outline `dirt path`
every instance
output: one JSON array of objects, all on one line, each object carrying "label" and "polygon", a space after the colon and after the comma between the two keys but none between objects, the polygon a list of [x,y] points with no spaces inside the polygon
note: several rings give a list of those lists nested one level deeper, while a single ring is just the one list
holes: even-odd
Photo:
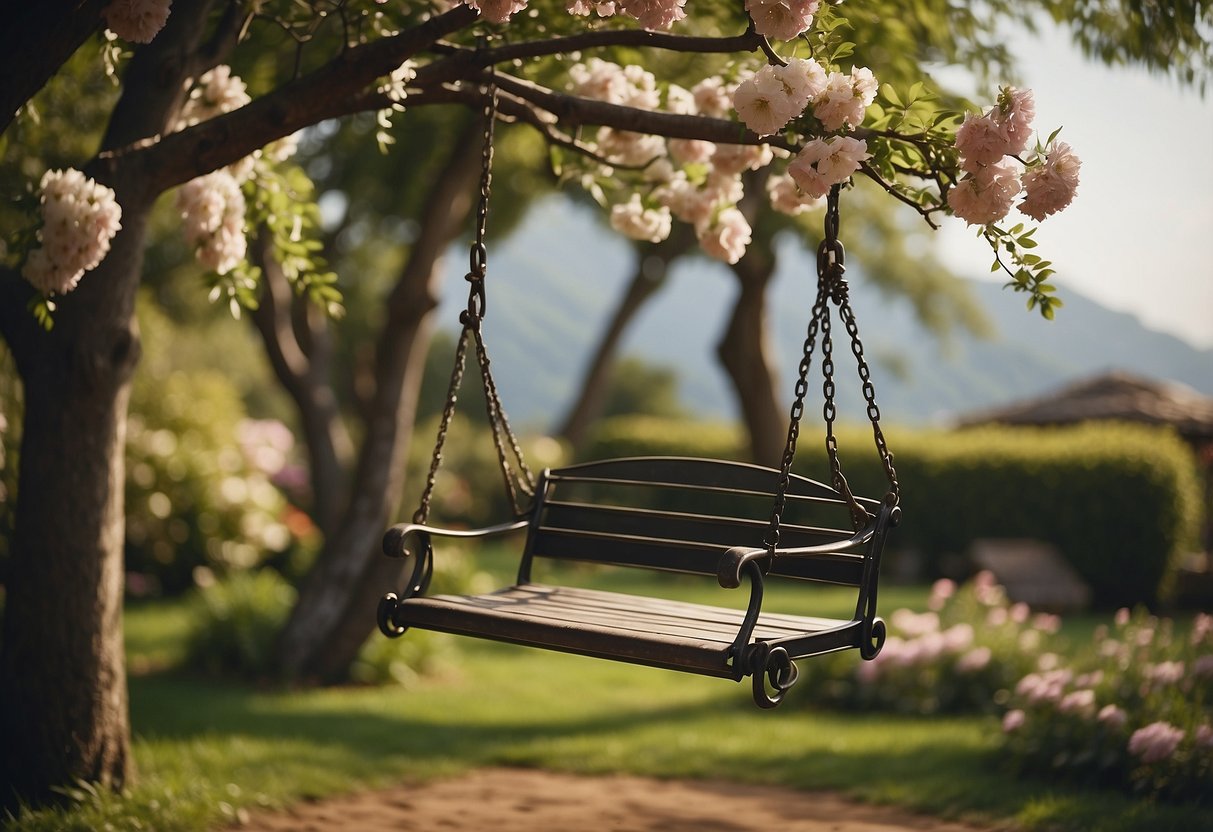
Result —
[{"label": "dirt path", "polygon": [[719,832],[904,832],[915,829],[936,832],[983,832],[977,827],[944,821],[895,809],[857,804],[829,794],[797,792],[780,788],[680,781],[660,781],[631,776],[585,777],[531,770],[483,769],[458,778],[415,787],[405,786],[303,804],[280,813],[255,813],[238,828],[247,832],[332,832],[336,830],[447,832]]}]

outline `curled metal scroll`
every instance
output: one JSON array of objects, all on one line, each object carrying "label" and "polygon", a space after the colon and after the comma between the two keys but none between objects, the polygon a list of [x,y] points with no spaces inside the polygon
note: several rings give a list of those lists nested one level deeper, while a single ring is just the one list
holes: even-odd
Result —
[{"label": "curled metal scroll", "polygon": [[885,642],[887,634],[887,627],[883,619],[879,618],[865,619],[862,626],[862,638],[859,648],[861,657],[865,660],[874,659],[880,652]]},{"label": "curled metal scroll", "polygon": [[[771,648],[768,644],[760,643],[755,646],[751,660],[753,693],[754,701],[760,708],[771,709],[779,705],[787,692],[798,680],[798,668],[783,647]],[[773,693],[767,690],[767,683],[773,688]]]},{"label": "curled metal scroll", "polygon": [[403,548],[404,556],[413,559],[414,565],[406,586],[400,595],[394,592],[389,592],[380,600],[377,610],[377,621],[380,631],[386,636],[393,638],[403,635],[408,628],[397,623],[395,616],[399,607],[410,598],[424,594],[428,587],[433,574],[432,545],[428,534],[415,533],[418,540],[417,546]]}]

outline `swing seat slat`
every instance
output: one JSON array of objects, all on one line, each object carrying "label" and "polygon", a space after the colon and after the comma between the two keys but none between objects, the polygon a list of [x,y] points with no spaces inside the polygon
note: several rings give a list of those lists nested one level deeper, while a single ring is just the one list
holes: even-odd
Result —
[{"label": "swing seat slat", "polygon": [[[390,594],[380,608],[380,626],[391,636],[415,627],[737,680],[752,676],[756,703],[772,708],[796,680],[795,659],[856,647],[864,658],[874,658],[884,640],[884,625],[875,615],[877,571],[887,529],[896,522],[899,511],[894,505],[859,498],[872,517],[864,529],[851,529],[848,502],[829,486],[793,475],[780,528],[780,542],[773,563],[763,540],[770,526],[769,513],[780,471],[727,461],[653,456],[590,463],[543,472],[530,513],[518,522],[483,530],[456,531],[411,524],[397,525],[384,536],[387,555],[415,558],[413,577],[403,599]],[[449,534],[460,537],[486,536],[525,528],[527,535],[516,583],[489,594],[425,596],[424,591],[432,565],[432,538]],[[535,582],[530,577],[537,560],[582,562],[711,576],[722,587],[719,606]],[[856,590],[855,614],[849,619],[763,612],[764,583],[772,577],[850,586]],[[748,600],[732,591],[747,579],[751,588]]]}]

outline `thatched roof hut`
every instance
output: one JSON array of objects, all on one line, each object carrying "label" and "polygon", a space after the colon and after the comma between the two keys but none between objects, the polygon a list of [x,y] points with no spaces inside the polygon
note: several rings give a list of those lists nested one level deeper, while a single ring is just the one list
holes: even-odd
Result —
[{"label": "thatched roof hut", "polygon": [[1056,425],[1095,420],[1114,420],[1169,425],[1196,447],[1213,440],[1213,400],[1184,385],[1175,382],[1154,380],[1118,371],[1074,383],[1039,397],[969,414],[961,418],[960,426],[973,426],[981,424],[1034,425]]}]

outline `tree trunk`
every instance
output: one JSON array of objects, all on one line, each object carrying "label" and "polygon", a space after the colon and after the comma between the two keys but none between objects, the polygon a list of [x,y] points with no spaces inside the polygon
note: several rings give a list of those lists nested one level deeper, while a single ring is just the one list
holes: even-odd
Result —
[{"label": "tree trunk", "polygon": [[[10,803],[17,796],[34,805],[55,798],[55,788],[84,780],[119,789],[130,777],[128,700],[122,630],[124,514],[124,451],[130,379],[141,353],[133,308],[141,274],[147,218],[156,194],[148,194],[142,176],[106,159],[98,167],[108,173],[122,211],[122,227],[101,265],[83,277],[76,291],[58,300],[53,331],[42,332],[25,306],[34,291],[14,273],[0,274],[0,324],[22,380],[25,400],[15,522],[0,653],[0,779],[0,802]],[[123,93],[109,124],[102,150],[112,150],[160,133],[175,120],[210,8],[210,0],[178,0],[168,24],[152,44],[138,50],[128,66]]]},{"label": "tree trunk", "polygon": [[143,243],[145,210],[126,206],[122,230],[105,262],[82,280],[78,291],[60,301],[52,333],[39,330],[21,301],[13,309],[9,299],[31,293],[7,285],[5,332],[23,381],[25,402],[16,513],[0,659],[0,782],[7,783],[3,803],[17,795],[34,805],[54,798],[53,788],[81,779],[120,789],[130,774],[127,691],[122,629],[124,510],[124,448],[130,377],[140,352],[133,308]]},{"label": "tree trunk", "polygon": [[381,547],[382,535],[402,496],[407,455],[432,327],[431,312],[436,307],[442,255],[469,214],[481,150],[479,125],[474,123],[460,136],[444,169],[437,176],[427,200],[422,229],[407,264],[388,301],[388,319],[378,341],[375,358],[375,389],[368,408],[363,440],[343,516],[301,588],[299,599],[279,640],[278,660],[284,675],[298,682],[330,683],[345,680],[361,646],[375,627],[375,605],[384,592],[401,582],[404,564],[384,557]]},{"label": "tree trunk", "polygon": [[601,414],[612,378],[618,347],[628,327],[642,308],[664,285],[669,265],[688,250],[694,244],[694,237],[685,225],[678,225],[671,237],[662,243],[638,247],[638,263],[632,280],[621,299],[600,339],[588,367],[583,375],[578,394],[563,420],[556,434],[576,449],[582,444],[589,429]]},{"label": "tree trunk", "polygon": [[718,356],[734,387],[743,422],[748,434],[752,458],[755,463],[777,467],[781,464],[786,437],[787,421],[780,408],[768,334],[765,303],[766,291],[774,272],[775,262],[772,252],[759,250],[760,246],[751,246],[739,262],[731,267],[738,280],[740,291],[725,332],[717,348]]}]

